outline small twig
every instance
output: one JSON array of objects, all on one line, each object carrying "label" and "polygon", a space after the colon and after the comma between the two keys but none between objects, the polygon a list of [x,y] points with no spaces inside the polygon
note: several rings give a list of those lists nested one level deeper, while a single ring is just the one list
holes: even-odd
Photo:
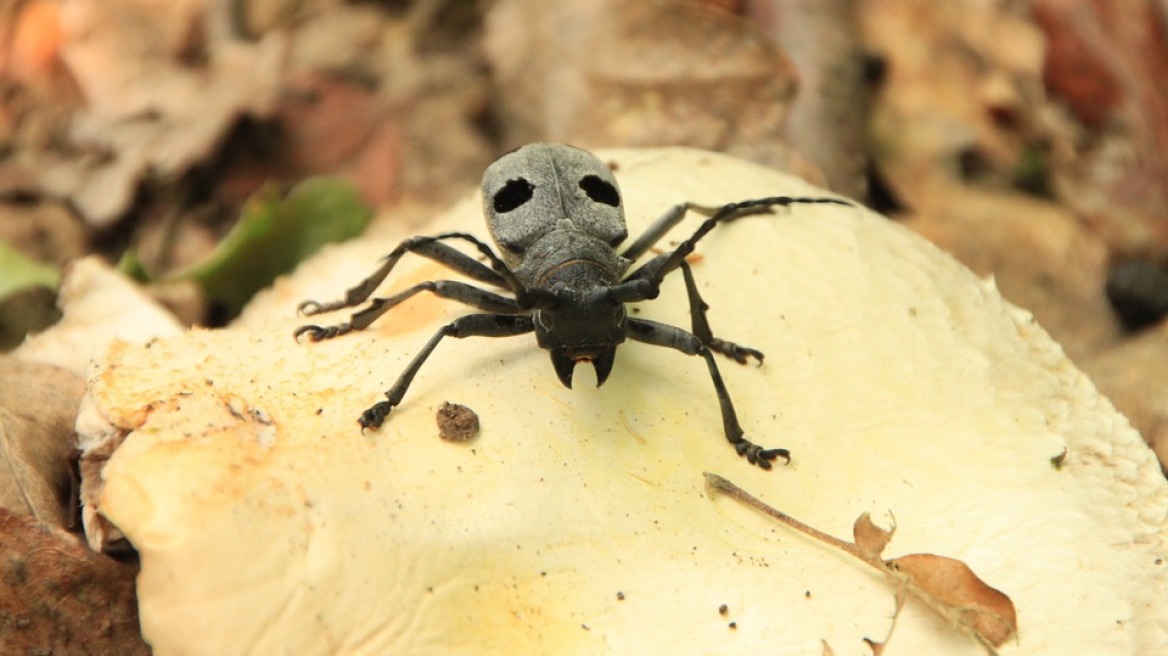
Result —
[{"label": "small twig", "polygon": [[[885,561],[881,554],[895,529],[887,530],[875,526],[865,512],[858,518],[853,527],[855,542],[847,542],[807,525],[758,499],[721,476],[706,472],[705,476],[707,488],[731,497],[801,533],[851,555],[879,571],[897,590],[896,609],[889,632],[883,643],[869,642],[870,646],[882,648],[890,640],[906,594],[911,594],[955,626],[971,635],[992,656],[997,656],[996,647],[1017,634],[1015,609],[1008,596],[984,583],[961,561],[931,554],[916,554]],[[958,569],[960,575],[957,580],[943,581],[934,576],[920,577],[926,571],[935,574]]]},{"label": "small twig", "polygon": [[[705,472],[706,484],[708,488],[731,497],[796,530],[815,539],[835,547],[867,563],[872,564],[870,559],[854,544],[840,539],[812,527],[763,502],[728,480],[716,474]],[[882,561],[879,567],[883,569]]]}]

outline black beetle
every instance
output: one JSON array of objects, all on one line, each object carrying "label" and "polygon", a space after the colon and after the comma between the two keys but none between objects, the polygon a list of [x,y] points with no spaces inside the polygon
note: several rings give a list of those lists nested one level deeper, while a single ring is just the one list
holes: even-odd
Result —
[{"label": "black beetle", "polygon": [[[406,252],[427,257],[471,279],[507,290],[510,296],[452,280],[425,281],[388,298],[374,298],[345,323],[326,327],[305,324],[294,332],[316,341],[363,329],[402,301],[425,291],[484,311],[459,318],[439,329],[419,351],[386,394],[387,399],[368,408],[358,420],[362,428],[377,428],[400,402],[421,366],[444,337],[502,337],[534,332],[539,346],[548,351],[560,382],[570,388],[574,367],[583,361],[593,364],[598,385],[605,383],[613,366],[617,347],[627,339],[670,348],[705,359],[719,401],[726,438],[750,462],[769,470],[775,457],[791,458],[785,448],[764,449],[745,437],[713,356],[715,351],[744,364],[751,357],[762,363],[762,352],[714,337],[706,317],[707,306],[700,296],[686,257],[693,252],[696,242],[722,221],[797,203],[852,205],[838,198],[776,196],[709,207],[686,203],[673,207],[621,252],[615,250],[627,237],[622,198],[612,170],[591,153],[568,145],[535,143],[503,155],[485,171],[482,184],[484,208],[492,238],[502,255],[471,234],[456,232],[407,239],[385,257],[382,266],[338,301],[324,304],[308,300],[298,307],[305,316],[359,305],[368,299]],[[685,281],[692,318],[692,330],[628,316],[625,304],[656,298],[664,277],[680,267]],[[631,263],[644,254],[691,210],[708,216],[694,234],[671,251],[657,255],[629,273]],[[486,264],[447,244],[456,240],[471,243],[486,260]]]}]

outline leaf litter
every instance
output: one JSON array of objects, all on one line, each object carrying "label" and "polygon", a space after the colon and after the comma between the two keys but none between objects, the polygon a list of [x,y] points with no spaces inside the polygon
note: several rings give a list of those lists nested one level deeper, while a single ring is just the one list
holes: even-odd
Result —
[{"label": "leaf litter", "polygon": [[853,525],[853,542],[846,541],[818,530],[767,504],[721,476],[706,472],[707,489],[729,496],[803,534],[846,553],[874,568],[896,587],[896,607],[889,632],[883,642],[866,640],[876,656],[880,655],[890,639],[907,595],[916,597],[953,626],[969,634],[991,654],[998,654],[996,648],[1017,635],[1016,609],[1007,595],[984,582],[963,561],[934,554],[911,554],[887,560],[881,554],[895,533],[895,523],[891,529],[884,529],[874,524],[867,512],[860,515]]}]

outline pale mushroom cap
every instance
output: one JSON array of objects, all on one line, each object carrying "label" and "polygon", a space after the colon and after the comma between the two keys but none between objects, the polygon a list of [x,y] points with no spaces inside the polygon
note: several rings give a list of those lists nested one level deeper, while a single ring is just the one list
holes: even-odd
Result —
[{"label": "pale mushroom cap", "polygon": [[[238,327],[197,332],[143,346],[115,345],[94,372],[91,406],[115,425],[133,431],[107,464],[99,510],[124,532],[142,554],[139,591],[144,633],[157,654],[821,654],[824,641],[838,654],[864,653],[863,638],[884,639],[895,593],[875,574],[730,500],[706,495],[702,471],[716,472],[786,512],[841,538],[864,510],[899,527],[885,555],[929,552],[962,560],[1017,606],[1020,641],[1003,646],[1002,654],[1149,654],[1168,639],[1167,484],[1142,440],[1028,315],[1005,302],[994,288],[921,239],[866,210],[834,206],[800,206],[722,226],[700,243],[694,269],[715,334],[765,351],[763,367],[718,362],[748,436],[765,446],[790,448],[794,462],[767,473],[749,465],[726,443],[710,379],[700,358],[626,342],[606,386],[595,389],[584,373],[573,390],[563,388],[532,337],[444,341],[381,431],[362,434],[355,423],[438,326],[467,309],[425,296],[396,308],[367,331],[312,345],[291,340],[299,300],[340,298],[395,244],[356,242],[329,250],[255,301]],[[608,152],[625,197],[631,237],[677,201],[715,203],[775,194],[825,195],[799,180],[718,154],[670,149]],[[887,654],[979,654],[977,644],[910,601]],[[466,405],[479,415],[482,432],[468,443],[440,440],[434,414],[445,400]],[[689,326],[681,276],[633,315]],[[379,294],[450,274],[432,262],[407,256]],[[426,232],[459,229],[487,236],[476,197],[459,205]],[[697,225],[691,218],[665,239],[675,243]],[[344,321],[342,311],[313,320]],[[1050,463],[1066,449],[1061,470]]]}]

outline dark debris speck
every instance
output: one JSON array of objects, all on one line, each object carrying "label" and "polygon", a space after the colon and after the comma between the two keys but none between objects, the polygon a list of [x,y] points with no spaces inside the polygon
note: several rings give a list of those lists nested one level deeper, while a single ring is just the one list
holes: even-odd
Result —
[{"label": "dark debris speck", "polygon": [[436,417],[441,438],[450,441],[465,441],[471,439],[479,432],[480,427],[478,415],[469,408],[460,404],[444,402],[437,412]]}]

